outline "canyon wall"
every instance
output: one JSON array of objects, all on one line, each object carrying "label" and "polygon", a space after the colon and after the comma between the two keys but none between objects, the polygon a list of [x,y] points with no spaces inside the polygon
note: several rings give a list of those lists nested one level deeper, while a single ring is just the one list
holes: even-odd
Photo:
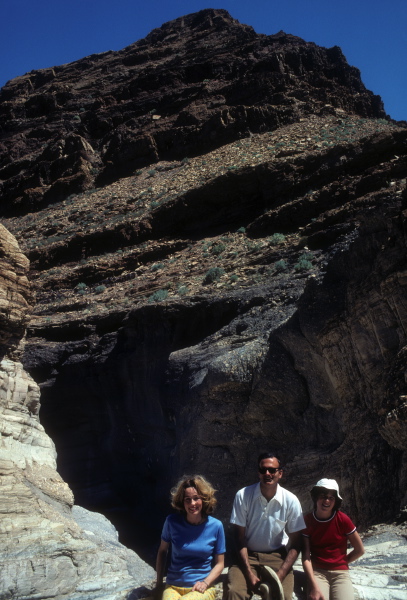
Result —
[{"label": "canyon wall", "polygon": [[30,278],[38,295],[21,363],[41,388],[41,423],[58,450],[58,472],[69,485],[79,505],[108,514],[120,532],[120,538],[152,562],[169,502],[169,489],[183,472],[201,472],[214,482],[219,498],[219,515],[226,523],[236,489],[256,481],[256,454],[270,448],[283,456],[285,485],[309,508],[309,489],[322,475],[340,480],[345,509],[361,527],[399,517],[406,503],[406,395],[405,227],[407,151],[407,125],[388,120],[380,98],[364,88],[357,68],[348,65],[339,47],[324,49],[283,32],[270,36],[259,35],[223,11],[210,9],[167,23],[125,50],[88,57],[71,64],[27,74],[8,83],[1,91],[0,126],[1,216],[31,262]]},{"label": "canyon wall", "polygon": [[43,597],[59,599],[119,599],[127,597],[134,589],[141,573],[144,579],[143,583],[154,576],[154,572],[133,553],[119,543],[117,533],[105,518],[75,506],[72,492],[57,472],[55,447],[39,421],[40,389],[18,360],[24,347],[21,341],[33,306],[33,294],[27,279],[28,261],[21,252],[15,239],[4,227],[0,225],[0,324],[2,351],[0,366],[0,519],[1,572],[0,597],[4,600],[13,598],[24,599]]}]

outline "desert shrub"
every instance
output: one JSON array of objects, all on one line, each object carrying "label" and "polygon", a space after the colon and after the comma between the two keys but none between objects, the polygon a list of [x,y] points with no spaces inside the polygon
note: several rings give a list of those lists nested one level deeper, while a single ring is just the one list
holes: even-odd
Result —
[{"label": "desert shrub", "polygon": [[238,275],[234,274],[232,274],[229,281],[232,282],[237,282],[239,278]]},{"label": "desert shrub", "polygon": [[282,234],[278,233],[274,233],[274,234],[270,236],[268,241],[269,241],[270,244],[275,245],[282,243],[284,240],[285,242],[285,236]]},{"label": "desert shrub", "polygon": [[246,248],[249,253],[256,252],[257,252],[262,249],[262,244],[260,243],[256,243],[251,240],[247,240],[246,244]]},{"label": "desert shrub", "polygon": [[286,270],[287,270],[288,267],[286,262],[283,258],[275,263],[275,268],[276,272],[282,272]]},{"label": "desert shrub", "polygon": [[100,294],[104,292],[106,290],[106,286],[104,285],[98,285],[94,290],[94,291],[96,294]]},{"label": "desert shrub", "polygon": [[86,290],[87,286],[85,283],[81,282],[80,283],[79,282],[75,288],[75,290],[79,292],[82,291]]},{"label": "desert shrub", "polygon": [[211,267],[207,272],[204,278],[203,282],[204,284],[211,283],[212,283],[220,279],[223,274],[225,273],[224,269],[223,269],[219,267]]},{"label": "desert shrub", "polygon": [[215,245],[210,248],[210,252],[215,255],[218,255],[222,253],[226,248],[225,244],[221,243]]},{"label": "desert shrub", "polygon": [[303,257],[301,257],[294,267],[295,270],[298,271],[303,271],[307,270],[312,269],[312,264],[307,258]]},{"label": "desert shrub", "polygon": [[241,227],[236,231],[239,233],[245,233],[246,231],[245,227]]},{"label": "desert shrub", "polygon": [[187,294],[189,292],[189,288],[187,286],[183,285],[179,287],[177,291],[178,295],[182,296]]},{"label": "desert shrub", "polygon": [[164,268],[164,264],[162,263],[156,263],[151,266],[150,270],[154,272]]},{"label": "desert shrub", "polygon": [[168,297],[168,290],[164,289],[160,289],[155,292],[150,296],[148,301],[151,302],[158,302],[164,300]]}]

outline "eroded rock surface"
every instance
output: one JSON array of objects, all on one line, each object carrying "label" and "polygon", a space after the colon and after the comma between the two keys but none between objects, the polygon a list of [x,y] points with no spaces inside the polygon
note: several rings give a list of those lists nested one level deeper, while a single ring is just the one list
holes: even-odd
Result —
[{"label": "eroded rock surface", "polygon": [[4,226],[0,225],[0,355],[4,357],[6,353],[10,356],[18,352],[19,343],[25,333],[34,300],[32,290],[27,278],[29,261],[21,251],[14,236],[7,231]]},{"label": "eroded rock surface", "polygon": [[379,525],[366,532],[363,539],[366,551],[365,555],[354,564],[351,569],[351,576],[357,597],[361,600],[405,600],[407,596],[407,545],[406,526],[396,527]]},{"label": "eroded rock surface", "polygon": [[[28,261],[21,252],[14,237],[1,226],[0,231],[0,280],[1,318],[0,325],[3,355],[0,365],[0,566],[0,596],[2,600],[44,598],[97,599],[116,600],[127,597],[138,585],[153,577],[153,570],[112,536],[83,530],[78,523],[78,517],[72,511],[74,500],[72,492],[57,472],[55,447],[39,421],[40,391],[38,386],[17,360],[17,354],[23,350],[20,341],[32,307],[32,296],[27,279]],[[92,523],[97,517],[82,509],[87,516],[87,521]]]}]

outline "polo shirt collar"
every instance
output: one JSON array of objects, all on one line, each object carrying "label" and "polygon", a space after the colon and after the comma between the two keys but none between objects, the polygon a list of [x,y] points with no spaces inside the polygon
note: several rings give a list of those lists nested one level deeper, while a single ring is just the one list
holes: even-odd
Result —
[{"label": "polo shirt collar", "polygon": [[[283,494],[281,486],[277,483],[277,488],[275,496],[270,500],[276,500],[281,506],[283,503]],[[260,485],[260,481],[257,485],[256,496],[256,498],[263,498],[266,500],[264,496],[262,495]]]}]

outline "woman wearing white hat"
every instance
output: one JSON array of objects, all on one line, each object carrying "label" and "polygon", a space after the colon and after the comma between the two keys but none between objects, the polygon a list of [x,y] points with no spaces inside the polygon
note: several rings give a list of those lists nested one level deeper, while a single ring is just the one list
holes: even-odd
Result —
[{"label": "woman wearing white hat", "polygon": [[[308,596],[309,600],[354,600],[354,592],[350,577],[348,564],[364,554],[364,546],[355,526],[347,515],[339,510],[342,500],[337,482],[332,479],[320,479],[311,491],[311,496],[314,503],[314,511],[304,516],[306,528],[303,532],[304,542],[302,557],[303,566],[307,579]],[[348,540],[354,549],[347,555],[347,544]]]}]

